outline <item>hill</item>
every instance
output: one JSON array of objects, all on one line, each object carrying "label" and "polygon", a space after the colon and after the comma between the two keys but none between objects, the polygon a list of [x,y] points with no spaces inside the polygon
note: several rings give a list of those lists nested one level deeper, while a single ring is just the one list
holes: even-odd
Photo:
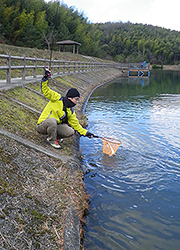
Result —
[{"label": "hill", "polygon": [[0,43],[5,44],[14,45],[22,47],[30,47],[40,49],[49,49],[53,47],[53,50],[59,50],[55,43],[64,40],[73,40],[81,43],[79,50],[80,54],[93,56],[105,59],[115,60],[122,63],[136,62],[140,62],[145,60],[152,64],[179,64],[180,58],[180,32],[162,28],[156,26],[139,24],[134,24],[129,22],[125,23],[120,22],[116,23],[90,23],[82,13],[78,13],[73,7],[68,8],[63,2],[55,1],[46,2],[43,0],[30,0],[26,1],[16,0],[2,0],[0,12]]}]

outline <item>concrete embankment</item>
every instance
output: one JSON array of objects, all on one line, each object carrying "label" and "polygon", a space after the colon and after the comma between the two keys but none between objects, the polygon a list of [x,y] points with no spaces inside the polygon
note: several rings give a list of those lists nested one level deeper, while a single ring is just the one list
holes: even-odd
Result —
[{"label": "concrete embankment", "polygon": [[[81,169],[81,156],[79,152],[78,135],[65,139],[61,150],[56,150],[47,145],[45,137],[36,133],[35,127],[38,117],[47,101],[42,95],[40,89],[40,81],[32,83],[22,84],[13,88],[4,88],[0,89],[0,155],[0,200],[1,204],[0,211],[0,246],[4,249],[27,249],[41,249],[46,250],[53,249],[68,249],[79,250],[83,233],[81,226],[84,214],[88,208],[88,199],[83,180],[84,175]],[[48,83],[51,88],[64,95],[70,87],[75,87],[80,91],[81,97],[80,103],[76,108],[77,115],[82,125],[86,125],[86,118],[81,113],[81,109],[91,91],[98,86],[115,78],[121,75],[121,71],[111,68],[107,68],[100,71],[88,72],[71,75],[58,76]]]}]

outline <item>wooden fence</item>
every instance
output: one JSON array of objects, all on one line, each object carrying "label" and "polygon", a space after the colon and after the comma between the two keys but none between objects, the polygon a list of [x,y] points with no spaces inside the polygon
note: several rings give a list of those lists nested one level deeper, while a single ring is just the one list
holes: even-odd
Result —
[{"label": "wooden fence", "polygon": [[[12,71],[15,70],[21,71],[21,74],[22,80],[25,80],[27,76],[27,70],[31,70],[29,74],[35,78],[37,77],[37,71],[38,69],[42,69],[42,76],[46,67],[51,63],[51,73],[52,77],[56,70],[57,75],[74,73],[79,72],[91,71],[103,69],[101,68],[109,66],[111,65],[107,63],[93,62],[66,61],[60,60],[52,60],[50,63],[50,60],[46,59],[26,57],[25,55],[22,57],[16,56],[12,56],[10,53],[6,55],[0,55],[0,58],[4,59],[4,65],[0,64],[0,70],[6,71],[6,82],[7,84],[11,84],[12,76]],[[18,60],[19,61],[23,62],[22,63],[21,65],[16,65]]]}]

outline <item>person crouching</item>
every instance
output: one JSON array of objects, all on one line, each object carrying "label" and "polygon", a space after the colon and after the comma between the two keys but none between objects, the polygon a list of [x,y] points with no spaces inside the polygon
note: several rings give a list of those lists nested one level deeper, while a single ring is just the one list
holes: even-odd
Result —
[{"label": "person crouching", "polygon": [[37,132],[44,135],[47,135],[47,141],[53,148],[60,149],[61,147],[59,143],[62,142],[63,138],[73,136],[76,130],[81,136],[86,136],[91,139],[94,135],[81,126],[76,116],[75,112],[72,108],[79,102],[80,94],[76,88],[70,88],[67,93],[65,97],[53,90],[48,87],[48,81],[51,74],[49,69],[45,69],[45,74],[41,82],[41,89],[43,94],[49,101],[42,112],[37,122]]}]

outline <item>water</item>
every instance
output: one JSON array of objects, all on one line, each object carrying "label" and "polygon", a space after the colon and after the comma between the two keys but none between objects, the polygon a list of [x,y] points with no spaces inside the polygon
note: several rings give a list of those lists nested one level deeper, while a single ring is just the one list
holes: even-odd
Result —
[{"label": "water", "polygon": [[116,138],[122,141],[121,145],[114,156],[110,157],[102,152],[102,140],[94,138],[90,139],[82,137],[80,141],[80,146],[83,156],[83,165],[87,172],[85,176],[85,185],[91,201],[89,214],[86,219],[87,225],[85,232],[85,249],[90,250],[119,250],[123,249],[144,250],[144,249],[173,250],[180,249],[180,154],[179,150],[180,134],[180,73],[176,72],[170,72],[154,71],[149,79],[119,79],[107,85],[97,89],[91,97],[86,108],[86,112],[88,119],[88,130],[97,135]]}]

